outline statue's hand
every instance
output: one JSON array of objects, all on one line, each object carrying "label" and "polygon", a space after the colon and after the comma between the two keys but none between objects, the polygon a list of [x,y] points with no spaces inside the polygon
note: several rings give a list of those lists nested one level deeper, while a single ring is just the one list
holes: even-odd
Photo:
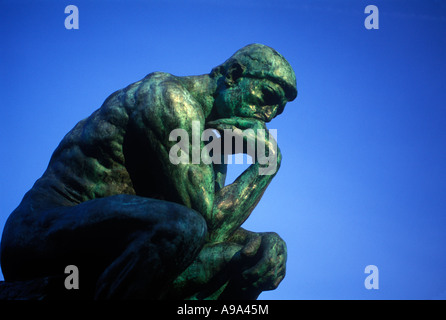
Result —
[{"label": "statue's hand", "polygon": [[[280,167],[282,156],[276,141],[272,135],[268,134],[268,130],[264,121],[253,118],[233,117],[231,118],[226,118],[220,119],[206,123],[206,127],[218,130],[224,138],[224,129],[235,131],[239,130],[243,131],[243,138],[245,144],[244,153],[248,150],[256,150],[259,145],[259,142],[263,144],[269,155],[271,155],[271,152],[275,152],[277,161],[277,169]],[[258,161],[256,152],[253,156],[254,163]],[[264,131],[264,135],[258,133],[259,129]],[[243,130],[252,129],[252,131],[245,131]],[[258,141],[259,137],[263,141]]]},{"label": "statue's hand", "polygon": [[275,289],[283,279],[285,275],[286,253],[286,244],[276,233],[250,233],[248,241],[244,244],[229,242],[210,244],[205,245],[195,261],[174,282],[168,297],[176,299],[219,299],[255,299],[262,291]]},{"label": "statue's hand", "polygon": [[252,129],[255,131],[258,129],[267,129],[264,121],[257,119],[253,118],[235,117],[230,118],[225,118],[219,119],[205,123],[207,128],[217,129],[222,134],[224,129],[228,129],[233,130],[237,129],[241,130]]},{"label": "statue's hand", "polygon": [[242,254],[248,257],[251,256],[257,258],[256,264],[242,272],[242,277],[251,287],[262,291],[275,289],[284,278],[286,270],[287,251],[285,242],[275,233],[269,232],[267,233],[260,233],[252,238],[242,250]]}]

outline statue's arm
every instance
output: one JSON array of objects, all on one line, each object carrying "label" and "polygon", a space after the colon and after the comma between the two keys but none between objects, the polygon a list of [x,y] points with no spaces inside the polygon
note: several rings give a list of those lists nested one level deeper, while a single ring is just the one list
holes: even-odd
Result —
[{"label": "statue's arm", "polygon": [[230,237],[234,231],[238,229],[249,216],[259,201],[273,177],[273,175],[258,175],[259,163],[253,164],[231,184],[224,187],[216,193],[214,199],[212,229],[217,230],[211,240],[217,242],[224,241]]},{"label": "statue's arm", "polygon": [[[243,223],[249,216],[261,198],[266,189],[280,167],[281,159],[281,154],[277,144],[272,149],[271,138],[265,138],[265,144],[269,146],[270,153],[275,152],[275,158],[277,161],[276,171],[271,174],[265,175],[260,174],[261,165],[256,158],[254,163],[249,166],[232,184],[225,186],[220,189],[216,188],[216,192],[214,197],[212,230],[218,230],[211,234],[211,241],[219,242],[227,240]],[[214,123],[215,126],[220,129],[230,126],[237,127],[244,129],[249,127],[266,129],[265,124],[260,121],[253,123],[248,120],[242,119],[233,119],[229,121],[225,119],[218,124]],[[258,136],[246,137],[246,144],[253,143],[257,143]],[[221,165],[216,168],[226,173],[226,165]],[[216,186],[224,185],[224,176],[222,175],[223,179],[223,183],[216,180]]]}]

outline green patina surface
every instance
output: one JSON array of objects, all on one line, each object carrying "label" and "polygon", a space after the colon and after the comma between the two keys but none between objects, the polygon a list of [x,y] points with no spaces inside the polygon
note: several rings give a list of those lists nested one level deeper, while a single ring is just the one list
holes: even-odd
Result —
[{"label": "green patina surface", "polygon": [[[267,176],[258,173],[263,164],[256,160],[231,184],[225,185],[227,164],[183,163],[175,165],[169,159],[169,151],[177,142],[168,138],[172,130],[181,128],[200,143],[200,151],[207,144],[200,139],[202,131],[208,128],[220,131],[222,140],[224,130],[267,129],[265,124],[284,111],[285,104],[297,97],[295,75],[289,63],[272,48],[258,44],[245,46],[207,75],[179,77],[166,73],[156,72],[110,95],[99,109],[76,125],[64,138],[53,154],[47,169],[9,218],[4,231],[1,246],[1,262],[6,281],[13,281],[58,275],[68,263],[77,265],[86,282],[80,295],[93,298],[204,299],[255,299],[262,291],[276,288],[285,275],[286,245],[277,234],[249,232],[240,227],[254,209],[280,166],[281,152],[270,136],[248,135],[243,137],[245,148],[262,140],[277,161],[276,170]],[[192,121],[199,121],[199,133],[192,131]],[[34,266],[32,272],[26,267],[30,263]]]}]

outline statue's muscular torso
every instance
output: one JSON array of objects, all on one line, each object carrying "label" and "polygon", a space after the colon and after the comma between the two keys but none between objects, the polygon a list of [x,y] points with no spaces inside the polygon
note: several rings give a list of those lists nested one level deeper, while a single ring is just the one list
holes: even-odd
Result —
[{"label": "statue's muscular torso", "polygon": [[[34,209],[43,209],[56,206],[72,206],[90,200],[120,194],[129,194],[171,201],[185,205],[200,212],[204,215],[209,215],[212,210],[213,182],[213,171],[211,166],[203,165],[172,165],[169,160],[169,149],[175,142],[169,141],[169,134],[173,129],[182,128],[190,132],[192,120],[198,120],[204,126],[204,118],[201,108],[176,78],[170,74],[156,72],[110,95],[99,109],[89,117],[79,122],[64,138],[53,154],[47,170],[25,197],[30,197]],[[39,199],[45,199],[44,203]]]}]

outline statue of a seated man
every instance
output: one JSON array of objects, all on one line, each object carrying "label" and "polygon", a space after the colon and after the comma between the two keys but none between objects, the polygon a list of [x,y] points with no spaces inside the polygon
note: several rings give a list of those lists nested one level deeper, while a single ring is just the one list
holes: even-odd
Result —
[{"label": "statue of a seated man", "polygon": [[[177,77],[167,73],[156,72],[110,95],[99,109],[76,125],[63,139],[53,154],[47,169],[6,221],[1,243],[1,267],[6,281],[21,281],[63,274],[66,266],[75,265],[79,271],[79,293],[88,299],[256,299],[262,291],[276,288],[285,275],[286,249],[284,241],[275,233],[257,233],[244,230],[240,227],[254,209],[274,175],[259,175],[260,162],[256,160],[231,184],[225,186],[226,163],[187,163],[173,164],[169,159],[169,151],[176,142],[168,138],[172,130],[179,128],[191,133],[192,121],[199,121],[201,131],[211,128],[221,132],[225,129],[266,129],[265,124],[282,112],[287,101],[292,101],[297,95],[295,75],[288,62],[276,51],[264,45],[254,44],[243,48],[209,74],[198,76]],[[278,170],[281,160],[280,150],[272,147],[273,137],[265,135],[263,141],[276,156]],[[244,144],[255,143],[260,135],[244,136]]]}]

